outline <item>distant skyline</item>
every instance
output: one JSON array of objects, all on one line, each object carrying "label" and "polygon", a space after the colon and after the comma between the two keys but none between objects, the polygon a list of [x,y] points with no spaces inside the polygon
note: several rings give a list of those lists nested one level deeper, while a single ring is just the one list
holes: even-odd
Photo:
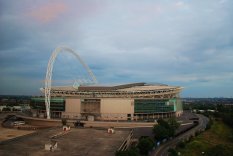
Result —
[{"label": "distant skyline", "polygon": [[[18,1],[12,0],[0,0],[0,95],[40,95],[40,88],[44,86],[44,80],[48,61],[52,52],[56,47],[64,45],[76,51],[92,70],[100,84],[114,84],[136,82],[152,82],[184,87],[181,97],[233,97],[233,0],[197,0],[193,1],[187,0],[148,0],[144,1],[138,0],[22,0]],[[80,66],[78,62],[67,54],[60,54],[54,66],[54,79],[60,82],[67,82],[71,85],[77,74],[77,70]]]}]

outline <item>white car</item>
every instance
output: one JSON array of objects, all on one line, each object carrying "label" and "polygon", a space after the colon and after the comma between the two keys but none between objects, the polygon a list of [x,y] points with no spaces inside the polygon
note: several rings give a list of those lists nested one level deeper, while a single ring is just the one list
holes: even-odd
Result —
[{"label": "white car", "polygon": [[13,124],[14,126],[23,125],[25,124],[25,121],[14,121]]}]

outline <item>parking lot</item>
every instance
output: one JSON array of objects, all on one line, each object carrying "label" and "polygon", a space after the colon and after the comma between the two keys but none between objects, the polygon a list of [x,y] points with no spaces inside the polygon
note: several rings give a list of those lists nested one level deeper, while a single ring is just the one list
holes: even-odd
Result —
[{"label": "parking lot", "polygon": [[54,128],[52,129],[47,129],[41,130],[31,135],[18,138],[10,141],[4,142],[0,144],[0,155],[10,156],[23,155],[37,156],[50,155],[59,155],[90,156],[101,156],[103,155],[114,156],[115,151],[119,148],[124,139],[126,138],[130,131],[124,130],[118,130],[113,134],[108,134],[106,129],[100,130],[88,128],[73,128],[70,132],[65,135],[55,140],[58,142],[58,148],[53,152],[49,151],[45,151],[44,147],[46,143],[50,142],[50,137],[55,134],[61,131],[61,128]]}]

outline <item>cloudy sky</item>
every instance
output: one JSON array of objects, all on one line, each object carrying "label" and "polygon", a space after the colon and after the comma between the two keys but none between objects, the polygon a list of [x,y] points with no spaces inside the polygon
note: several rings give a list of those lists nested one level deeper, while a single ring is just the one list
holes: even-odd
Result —
[{"label": "cloudy sky", "polygon": [[[0,0],[0,94],[36,95],[40,93],[39,88],[44,86],[44,82],[47,65],[50,55],[57,46],[66,46],[76,51],[91,69],[101,84],[113,84],[133,82],[151,82],[183,86],[182,97],[233,97],[233,0],[227,0],[143,0],[30,0]],[[60,53],[54,65],[54,82],[71,84],[80,74],[80,63],[68,53]]]}]

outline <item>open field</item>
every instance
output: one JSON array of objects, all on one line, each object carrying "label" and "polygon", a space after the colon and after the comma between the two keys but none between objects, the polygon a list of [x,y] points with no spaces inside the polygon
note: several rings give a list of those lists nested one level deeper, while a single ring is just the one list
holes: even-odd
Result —
[{"label": "open field", "polygon": [[229,127],[226,125],[221,121],[214,121],[212,126],[211,129],[208,130],[202,133],[186,144],[185,148],[177,148],[177,151],[181,153],[182,156],[198,156],[202,155],[202,152],[205,152],[213,148],[218,145],[219,145],[230,151],[233,151],[233,143],[230,139],[231,134],[232,135],[230,127]]}]

